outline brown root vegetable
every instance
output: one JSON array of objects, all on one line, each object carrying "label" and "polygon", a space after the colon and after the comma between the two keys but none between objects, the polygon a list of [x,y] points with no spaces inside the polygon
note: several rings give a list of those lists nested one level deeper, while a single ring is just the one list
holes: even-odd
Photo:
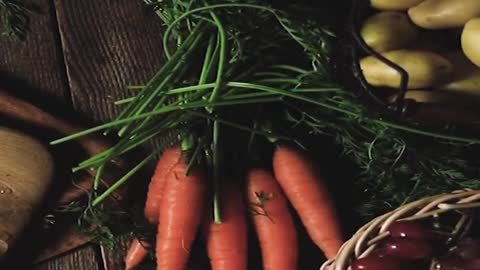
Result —
[{"label": "brown root vegetable", "polygon": [[[428,51],[412,50],[397,50],[388,52],[381,54],[387,59],[403,68],[409,74],[408,83],[408,88],[413,89],[426,88],[436,84],[451,73],[452,69],[452,65],[449,61],[437,54]],[[397,88],[400,86],[401,77],[400,73],[374,56],[368,56],[360,60],[360,65],[367,82],[373,86]]]},{"label": "brown root vegetable", "polygon": [[[408,13],[412,21],[417,25],[423,28],[430,29],[443,29],[461,27],[469,20],[480,15],[480,1],[476,0],[426,0],[418,5],[409,9]],[[395,0],[390,2],[396,2]]]},{"label": "brown root vegetable", "polygon": [[6,253],[24,227],[29,221],[32,214],[42,201],[47,190],[54,176],[54,163],[51,155],[47,148],[35,139],[27,135],[11,129],[0,127],[0,223],[0,258]]}]

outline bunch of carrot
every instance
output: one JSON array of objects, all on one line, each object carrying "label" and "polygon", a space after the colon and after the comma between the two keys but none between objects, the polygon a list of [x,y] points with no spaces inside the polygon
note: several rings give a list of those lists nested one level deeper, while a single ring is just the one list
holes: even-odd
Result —
[{"label": "bunch of carrot", "polygon": [[[187,161],[181,147],[177,145],[165,150],[160,158],[150,183],[145,206],[145,218],[152,224],[157,226],[156,255],[158,270],[184,270],[188,261],[190,249],[199,230],[204,234],[206,241],[206,248],[213,270],[246,270],[248,261],[247,254],[248,239],[247,234],[248,214],[254,226],[260,244],[264,269],[287,270],[297,269],[297,233],[292,215],[288,207],[289,201],[296,211],[312,241],[322,250],[327,258],[333,257],[343,243],[343,239],[335,209],[324,182],[318,173],[315,165],[300,149],[285,145],[277,145],[273,157],[273,173],[263,168],[251,168],[246,175],[245,192],[233,183],[222,186],[220,195],[222,223],[215,223],[209,211],[205,206],[208,201],[207,190],[207,182],[203,173],[198,167],[193,169],[187,174]],[[147,256],[149,244],[134,238],[126,258],[126,269],[133,269]]]}]

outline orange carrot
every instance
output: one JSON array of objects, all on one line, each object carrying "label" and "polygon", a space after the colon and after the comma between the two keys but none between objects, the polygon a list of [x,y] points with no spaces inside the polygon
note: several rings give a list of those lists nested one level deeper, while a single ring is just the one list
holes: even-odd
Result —
[{"label": "orange carrot", "polygon": [[253,220],[260,244],[262,254],[264,270],[288,270],[297,269],[297,234],[292,217],[288,209],[287,202],[280,187],[270,172],[260,169],[255,169],[249,172],[247,182],[247,195],[251,210]]},{"label": "orange carrot", "polygon": [[148,247],[148,243],[144,242],[141,242],[138,238],[134,238],[127,253],[127,255],[125,261],[126,270],[129,270],[134,268],[139,265],[148,254],[146,247]]},{"label": "orange carrot", "polygon": [[163,194],[159,209],[159,220],[161,221],[158,226],[156,253],[158,270],[183,270],[187,264],[191,247],[195,238],[198,227],[202,219],[203,207],[205,201],[206,183],[202,174],[196,167],[186,176],[187,164],[182,158],[170,171],[167,175]]},{"label": "orange carrot", "polygon": [[207,250],[213,270],[247,270],[247,244],[248,246],[247,233],[246,208],[243,201],[241,191],[237,189],[232,184],[223,189],[220,195],[220,208],[222,220],[222,224],[217,224],[211,219],[207,226],[206,240],[207,244]]},{"label": "orange carrot", "polygon": [[[158,224],[159,210],[159,206],[163,193],[166,175],[175,164],[179,161],[181,154],[181,150],[179,145],[174,146],[166,149],[165,150],[158,161],[153,175],[150,182],[148,189],[144,212],[145,218],[152,224]],[[143,261],[147,257],[148,253],[145,247],[148,243],[141,243],[136,237],[132,242],[126,257],[125,262],[127,270],[135,267]]]},{"label": "orange carrot", "polygon": [[166,149],[161,156],[158,162],[148,188],[147,198],[145,205],[144,214],[147,220],[152,224],[157,224],[159,215],[159,206],[163,193],[163,189],[165,184],[165,180],[166,176],[172,167],[179,161],[181,154],[181,150],[179,144],[174,146]]},{"label": "orange carrot", "polygon": [[296,210],[310,237],[313,241],[324,253],[327,258],[333,258],[343,243],[343,238],[335,208],[324,181],[319,175],[313,163],[305,154],[295,147],[279,145],[274,153],[273,162],[274,173],[277,180],[280,184],[287,197]]}]

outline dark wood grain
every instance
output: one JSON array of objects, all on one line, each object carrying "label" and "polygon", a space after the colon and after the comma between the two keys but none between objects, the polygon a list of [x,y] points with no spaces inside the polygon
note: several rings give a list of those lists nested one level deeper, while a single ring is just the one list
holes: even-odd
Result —
[{"label": "dark wood grain", "polygon": [[127,85],[145,83],[163,63],[161,40],[162,27],[159,21],[152,12],[147,11],[140,0],[109,0],[69,1],[55,0],[68,77],[72,95],[73,104],[75,109],[98,122],[113,119],[120,109],[111,103],[116,100],[128,96],[130,92],[125,89]]},{"label": "dark wood grain", "polygon": [[[35,12],[31,17],[31,30],[24,41],[19,41],[13,38],[2,36],[0,40],[0,85],[14,95],[24,98],[37,104],[48,110],[58,112],[70,107],[71,102],[64,65],[63,56],[59,40],[58,29],[52,2],[48,0],[35,1]],[[72,252],[53,260],[47,261],[34,268],[40,270],[64,270],[73,269],[84,270],[88,269],[94,270],[99,269],[97,259],[98,247],[90,246]],[[12,266],[4,265],[1,269],[19,269]],[[17,261],[21,263],[29,264],[27,262]]]},{"label": "dark wood grain", "polygon": [[52,8],[52,3],[48,0],[35,1],[35,8],[37,12],[33,13],[31,17],[31,30],[24,41],[20,42],[14,38],[2,36],[0,39],[0,82],[3,88],[6,88],[18,95],[30,96],[33,94],[50,98],[54,97],[61,102],[68,102],[69,98],[69,91],[66,82],[65,74],[63,66],[63,58],[58,41],[58,35],[56,22]]},{"label": "dark wood grain", "polygon": [[[131,93],[125,89],[127,85],[145,83],[163,64],[161,35],[162,27],[159,19],[151,12],[145,9],[141,0],[102,0],[80,1],[42,0],[36,4],[41,13],[32,16],[32,30],[23,43],[4,37],[0,38],[0,84],[5,88],[56,113],[65,113],[65,111],[74,111],[95,122],[101,122],[113,119],[120,109],[112,104],[115,100],[126,97]],[[102,269],[111,270],[124,269],[123,259],[129,243],[125,236],[113,251],[94,245],[89,245],[40,264],[34,270],[51,270],[55,269],[76,270],[91,270]],[[144,269],[152,269],[152,263]]]},{"label": "dark wood grain", "polygon": [[99,252],[97,246],[90,245],[71,252],[42,264],[38,265],[34,270],[100,270],[102,269],[99,264]]},{"label": "dark wood grain", "polygon": [[[54,0],[57,16],[69,87],[71,91],[72,107],[78,112],[91,120],[98,123],[110,120],[118,114],[119,108],[113,105],[113,101],[129,96],[132,92],[125,89],[129,85],[146,83],[163,64],[161,33],[162,26],[158,18],[143,6],[142,1],[115,0],[69,1]],[[113,251],[101,247],[102,258],[99,262],[103,269],[110,270],[124,269],[123,260],[129,243],[124,237]]]}]

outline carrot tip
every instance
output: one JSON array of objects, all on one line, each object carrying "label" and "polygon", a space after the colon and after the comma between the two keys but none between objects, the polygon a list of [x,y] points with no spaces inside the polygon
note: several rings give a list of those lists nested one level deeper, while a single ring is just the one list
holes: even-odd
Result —
[{"label": "carrot tip", "polygon": [[125,269],[126,270],[132,270],[133,269],[132,265],[126,264]]}]

